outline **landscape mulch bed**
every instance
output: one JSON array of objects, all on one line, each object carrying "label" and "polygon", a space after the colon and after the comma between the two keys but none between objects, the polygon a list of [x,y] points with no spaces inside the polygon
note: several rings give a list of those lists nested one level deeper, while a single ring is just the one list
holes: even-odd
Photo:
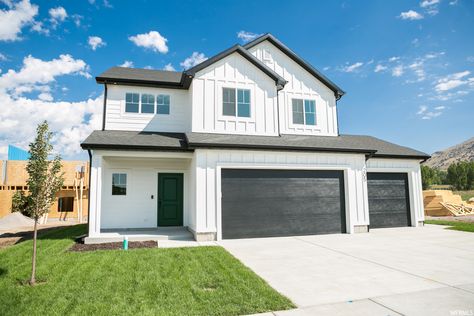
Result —
[{"label": "landscape mulch bed", "polygon": [[[115,250],[123,248],[123,242],[110,242],[112,243],[89,244],[75,243],[68,251],[81,252],[85,251],[106,250]],[[137,241],[133,242],[128,242],[128,249],[149,248],[156,248],[158,245],[156,241]]]}]

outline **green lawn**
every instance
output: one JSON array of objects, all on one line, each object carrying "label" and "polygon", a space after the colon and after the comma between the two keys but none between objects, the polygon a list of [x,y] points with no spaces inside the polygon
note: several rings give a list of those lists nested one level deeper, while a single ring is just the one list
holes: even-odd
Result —
[{"label": "green lawn", "polygon": [[447,229],[463,231],[470,232],[474,232],[474,222],[464,222],[456,221],[436,220],[426,220],[425,223],[428,224],[444,225],[449,226]]},{"label": "green lawn", "polygon": [[294,307],[292,303],[269,286],[249,269],[220,247],[207,247],[160,249],[109,250],[90,252],[70,252],[66,250],[73,244],[72,238],[85,232],[84,224],[45,233],[38,242],[38,278],[47,282],[33,287],[21,285],[21,282],[28,279],[30,271],[32,242],[28,241],[0,250],[0,315],[135,315],[235,315],[287,309]]}]

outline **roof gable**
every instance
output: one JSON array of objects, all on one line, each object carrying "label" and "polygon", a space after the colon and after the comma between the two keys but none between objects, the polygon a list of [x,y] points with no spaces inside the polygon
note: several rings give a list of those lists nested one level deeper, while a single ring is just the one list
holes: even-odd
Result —
[{"label": "roof gable", "polygon": [[259,37],[243,46],[247,50],[265,41],[268,41],[308,72],[324,84],[335,93],[336,99],[340,99],[345,93],[343,90],[321,73],[311,65],[300,57],[289,48],[272,35],[268,33]]},{"label": "roof gable", "polygon": [[246,59],[264,73],[268,76],[274,80],[278,90],[281,90],[287,82],[285,79],[272,70],[241,46],[239,45],[235,45],[230,48],[226,50],[189,69],[184,72],[186,75],[194,77],[196,73],[204,69],[217,62],[234,53],[238,53],[239,54]]}]

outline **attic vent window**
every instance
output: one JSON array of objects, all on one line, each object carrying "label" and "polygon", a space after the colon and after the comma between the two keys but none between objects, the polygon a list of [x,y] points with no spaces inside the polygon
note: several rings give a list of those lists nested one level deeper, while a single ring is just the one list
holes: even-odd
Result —
[{"label": "attic vent window", "polygon": [[269,50],[265,49],[264,51],[263,49],[263,60],[266,61],[272,62],[272,57]]}]

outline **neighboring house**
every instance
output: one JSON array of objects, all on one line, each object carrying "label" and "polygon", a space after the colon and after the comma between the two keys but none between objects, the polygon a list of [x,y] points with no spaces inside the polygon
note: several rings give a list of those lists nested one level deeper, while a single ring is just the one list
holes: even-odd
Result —
[{"label": "neighboring house", "polygon": [[269,33],[243,46],[236,45],[186,71],[178,72],[113,67],[97,77],[97,82],[105,86],[103,129],[94,132],[81,144],[91,155],[91,180],[89,238],[100,238],[102,233],[111,229],[152,228],[167,226],[185,226],[192,232],[196,240],[317,234],[367,232],[370,227],[421,226],[424,220],[420,168],[420,162],[428,158],[427,154],[368,136],[340,135],[338,131],[337,102],[344,94],[342,90]]},{"label": "neighboring house", "polygon": [[[88,194],[88,190],[89,186],[88,181],[88,163],[84,161],[62,161],[62,172],[64,172],[64,181],[63,186],[57,194],[57,198],[53,201],[48,214],[48,220],[73,220],[82,221],[87,218]],[[27,181],[29,177],[26,169],[27,161],[19,158],[28,158],[28,153],[14,148],[13,146],[9,146],[8,157],[13,160],[0,160],[0,218],[10,214],[12,209],[12,198],[16,191],[28,191]]]}]

